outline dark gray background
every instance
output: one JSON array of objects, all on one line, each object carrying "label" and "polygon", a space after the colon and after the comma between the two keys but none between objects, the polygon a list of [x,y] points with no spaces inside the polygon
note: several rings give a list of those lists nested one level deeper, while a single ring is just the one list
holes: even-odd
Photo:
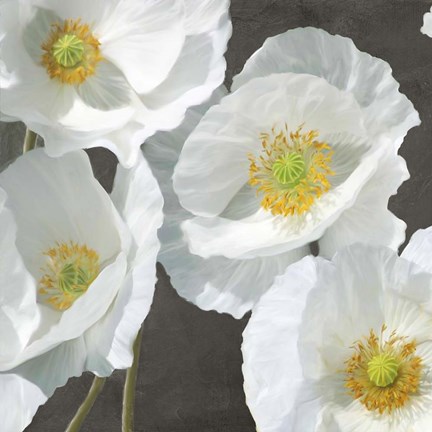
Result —
[{"label": "dark gray background", "polygon": [[[240,71],[245,61],[268,37],[299,26],[314,26],[352,38],[359,49],[386,60],[393,68],[395,77],[401,84],[401,89],[411,100],[420,114],[423,124],[409,133],[401,150],[411,172],[411,179],[400,188],[398,196],[391,199],[390,206],[393,212],[408,223],[408,238],[415,230],[432,224],[432,40],[420,33],[423,15],[431,6],[431,0],[232,0],[231,10],[234,28],[234,33],[229,45],[227,79],[228,86],[233,75]],[[240,343],[242,333],[248,318],[237,321],[226,315],[202,311],[178,297],[162,267],[158,266],[159,279],[152,310],[145,323],[139,378],[137,388],[136,432],[251,432],[255,430],[254,423],[245,404],[242,383]],[[66,387],[59,389],[46,405],[41,408],[27,432],[63,431],[84,397],[93,378],[87,374],[80,378],[72,379]],[[84,432],[121,431],[121,407],[124,372],[116,372],[109,380],[83,428]],[[0,166],[18,156],[21,150],[24,128],[17,124],[0,124]],[[96,174],[106,188],[110,189],[116,161],[107,150],[89,150]]]}]

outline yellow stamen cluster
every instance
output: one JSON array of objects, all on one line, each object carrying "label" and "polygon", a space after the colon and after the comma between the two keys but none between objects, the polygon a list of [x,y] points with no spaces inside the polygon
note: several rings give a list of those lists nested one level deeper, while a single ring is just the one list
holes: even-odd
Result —
[{"label": "yellow stamen cluster", "polygon": [[62,24],[56,23],[52,25],[52,29],[46,41],[41,45],[44,52],[42,56],[42,65],[45,66],[49,75],[53,79],[57,79],[64,84],[81,84],[90,76],[94,74],[98,63],[103,59],[99,49],[100,43],[93,35],[88,24],[81,24],[81,20],[75,20],[67,19]]},{"label": "yellow stamen cluster", "polygon": [[260,137],[262,146],[262,153],[258,158],[254,155],[249,155],[250,166],[249,171],[249,184],[257,188],[257,194],[264,194],[261,205],[264,209],[271,211],[273,215],[279,215],[288,216],[296,214],[301,214],[309,210],[316,200],[329,190],[331,186],[328,177],[334,174],[330,167],[333,153],[330,146],[326,143],[317,140],[318,132],[313,130],[304,133],[302,125],[294,132],[289,132],[287,124],[284,129],[278,132],[274,127],[270,133],[262,133]]},{"label": "yellow stamen cluster", "polygon": [[100,273],[99,256],[96,252],[85,245],[79,245],[73,242],[61,243],[45,252],[44,254],[47,258],[47,262],[41,270],[44,274],[40,280],[38,292],[43,301],[55,309],[63,311],[71,307],[75,300],[85,293],[90,285]]},{"label": "yellow stamen cluster", "polygon": [[351,358],[346,361],[345,375],[346,373],[345,385],[349,390],[352,397],[359,400],[369,411],[376,411],[380,414],[390,414],[396,409],[403,407],[409,400],[412,395],[416,393],[419,387],[422,369],[422,359],[415,355],[416,349],[416,341],[407,341],[406,337],[397,336],[393,331],[385,342],[383,334],[386,330],[385,324],[381,330],[381,334],[379,338],[372,329],[368,337],[356,342],[353,347],[354,353]]}]

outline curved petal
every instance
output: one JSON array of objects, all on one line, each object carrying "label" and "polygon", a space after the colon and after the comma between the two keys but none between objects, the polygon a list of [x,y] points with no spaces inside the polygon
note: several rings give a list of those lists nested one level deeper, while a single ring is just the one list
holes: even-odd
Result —
[{"label": "curved petal", "polygon": [[19,158],[0,174],[0,185],[9,195],[7,206],[13,211],[18,228],[17,237],[17,246],[27,267],[38,281],[40,275],[40,269],[45,263],[43,252],[55,246],[57,242],[65,242],[74,241],[78,244],[85,244],[98,252],[102,263],[111,260],[119,253],[122,241],[118,227],[118,216],[107,194],[94,177],[87,155],[83,151],[71,153],[61,158],[53,159],[47,156],[41,148],[26,154]]},{"label": "curved petal", "polygon": [[39,406],[45,403],[48,398],[44,393],[37,385],[18,374],[8,373],[0,373],[0,394],[8,396],[2,398],[2,403],[0,406],[0,413],[2,420],[2,427],[5,432],[22,432],[31,422]]},{"label": "curved petal", "polygon": [[163,264],[171,279],[171,283],[180,295],[204,310],[215,310],[221,313],[229,313],[235,318],[239,319],[255,305],[260,298],[269,288],[273,282],[275,277],[283,273],[287,266],[297,261],[309,253],[308,245],[279,255],[249,259],[229,259],[222,257],[212,257],[205,259],[190,252],[183,238],[177,221],[164,224],[160,234],[162,245],[159,261]]},{"label": "curved petal", "polygon": [[0,368],[3,363],[13,360],[26,345],[39,323],[40,316],[36,303],[36,294],[34,288],[34,280],[28,272],[23,263],[15,244],[16,238],[16,226],[11,212],[4,206],[6,198],[4,191],[0,187],[0,249],[2,257],[0,261],[0,326],[1,330],[0,347]]},{"label": "curved petal", "polygon": [[333,258],[332,264],[320,259],[318,266],[318,279],[317,288],[310,293],[307,306],[304,313],[300,339],[304,376],[311,379],[320,379],[324,377],[339,376],[339,372],[348,358],[352,355],[352,344],[370,333],[371,328],[378,334],[385,323],[387,327],[386,336],[394,330],[403,335],[409,335],[421,343],[430,337],[430,316],[429,311],[432,289],[432,277],[397,256],[396,252],[384,247],[377,248],[363,244],[356,244],[339,251]]},{"label": "curved petal", "polygon": [[[342,90],[353,94],[365,113],[365,125],[371,134],[390,132],[392,138],[396,139],[405,136],[408,130],[420,123],[418,114],[409,100],[399,92],[399,83],[393,78],[391,68],[386,62],[359,51],[349,38],[331,35],[323,30],[309,27],[294,29],[274,37],[268,38],[264,44],[246,63],[242,72],[234,78],[232,89],[236,90],[252,79],[276,73],[294,72],[298,74],[305,73],[321,77],[333,85]],[[397,140],[397,145],[401,144],[401,140]]]},{"label": "curved petal", "polygon": [[68,243],[72,241],[80,245],[86,245],[98,253],[102,270],[85,294],[75,301],[71,308],[62,313],[53,311],[49,314],[42,312],[46,319],[41,325],[34,340],[17,359],[1,367],[8,368],[51,349],[62,341],[78,337],[106,313],[123,281],[126,271],[126,258],[130,245],[130,240],[119,215],[108,196],[94,177],[87,157],[84,152],[76,152],[59,159],[51,159],[40,149],[28,153],[20,158],[0,174],[0,185],[10,194],[7,204],[14,214],[17,222],[17,245],[25,264],[37,282],[43,275],[42,268],[47,258],[42,254],[59,243]]},{"label": "curved petal", "polygon": [[131,90],[122,73],[113,65],[106,61],[102,61],[97,67],[97,73],[87,78],[86,81],[77,87],[77,92],[86,105],[99,110],[106,111],[119,108],[129,104]]},{"label": "curved petal", "polygon": [[230,0],[185,0],[186,18],[186,31],[188,35],[203,33],[206,33],[215,29],[219,25],[219,21],[221,17],[228,14]]},{"label": "curved petal", "polygon": [[404,250],[401,257],[416,264],[423,268],[432,274],[432,227],[426,228],[428,229],[419,230],[412,236],[410,241]]},{"label": "curved petal", "polygon": [[[27,4],[22,7],[17,1],[8,1],[0,3],[0,41],[0,56],[12,78],[1,83],[1,110],[3,114],[21,119],[25,122],[34,122],[48,125],[56,121],[68,112],[72,105],[75,97],[75,92],[71,86],[62,86],[50,78],[43,67],[36,63],[23,44],[28,38],[22,37],[20,31],[21,21],[28,21],[31,17],[31,7]],[[35,39],[39,38],[37,32]]]},{"label": "curved petal", "polygon": [[424,17],[424,23],[421,29],[421,32],[426,35],[430,37],[432,37],[432,6],[431,8],[431,12],[425,14]]},{"label": "curved petal", "polygon": [[269,212],[261,208],[255,213],[240,220],[232,220],[221,217],[208,218],[196,217],[183,222],[182,227],[191,252],[206,258],[213,256],[224,256],[228,258],[252,258],[258,256],[268,256],[289,251],[308,244],[320,238],[328,227],[332,225],[340,216],[342,212],[352,206],[363,186],[374,173],[384,149],[380,148],[376,150],[372,149],[344,182],[320,197],[307,213],[287,217],[279,216],[274,216]]},{"label": "curved petal", "polygon": [[117,172],[112,197],[113,201],[131,231],[134,241],[134,247],[129,257],[130,267],[128,275],[110,309],[102,319],[86,332],[86,341],[89,348],[89,355],[86,368],[100,375],[110,375],[113,369],[129,368],[133,360],[132,346],[141,325],[148,313],[153,297],[154,288],[156,281],[156,260],[160,245],[157,236],[157,230],[161,226],[163,217],[162,211],[163,201],[158,185],[142,155],[140,155],[138,164],[131,170],[119,168]]},{"label": "curved petal", "polygon": [[[143,149],[144,156],[148,160],[153,172],[159,183],[164,194],[168,190],[172,195],[172,182],[171,178],[183,146],[184,142],[200,121],[203,115],[209,107],[219,102],[221,98],[227,94],[227,90],[223,85],[213,92],[212,97],[205,103],[187,110],[184,121],[174,130],[167,132],[163,131],[159,132],[145,142]],[[170,203],[165,201],[165,207]]]},{"label": "curved petal", "polygon": [[[43,9],[47,9],[56,13],[62,20],[69,19],[80,19],[85,23],[96,25],[96,27],[105,21],[121,0],[93,0],[90,2],[86,0],[75,0],[72,2],[66,2],[62,0],[32,0],[32,4]],[[29,2],[26,0],[19,0],[22,5]]]},{"label": "curved petal", "polygon": [[32,419],[40,405],[44,404],[48,398],[52,396],[56,388],[65,385],[69,377],[79,376],[83,373],[86,351],[86,347],[83,339],[79,338],[62,344],[46,354],[31,360],[15,369],[4,373],[0,373],[0,394],[8,396],[3,398],[0,407],[0,416],[2,420],[2,432],[22,432]]},{"label": "curved petal", "polygon": [[261,299],[253,310],[251,318],[243,334],[242,352],[244,361],[242,369],[245,381],[244,386],[246,401],[256,422],[258,430],[265,432],[284,432],[293,429],[292,419],[295,414],[297,400],[302,387],[305,383],[302,372],[302,365],[298,349],[298,336],[307,297],[310,291],[315,285],[317,281],[317,274],[315,260],[308,256],[301,261],[290,266],[283,275],[277,278],[273,286]]},{"label": "curved petal", "polygon": [[137,0],[119,2],[117,6],[108,17],[95,28],[95,32],[100,35],[101,49],[102,54],[122,71],[131,85],[137,93],[145,93],[151,91],[165,79],[177,60],[183,46],[185,37],[184,22],[184,8],[183,3],[176,0],[156,0],[149,2],[144,2]]},{"label": "curved petal", "polygon": [[234,93],[224,98],[220,105],[212,107],[186,142],[174,173],[174,188],[183,206],[194,214],[202,216],[215,216],[221,213],[234,196],[249,179],[249,153],[261,153],[260,133],[271,131],[273,127],[287,124],[294,130],[304,123],[307,130],[318,130],[321,134],[347,132],[353,135],[363,136],[362,112],[351,95],[340,91],[322,79],[307,75],[285,74],[277,74],[252,80]]},{"label": "curved petal", "polygon": [[361,190],[353,206],[342,213],[341,217],[331,226],[327,230],[319,241],[320,255],[331,258],[336,251],[355,242],[362,242],[371,245],[380,245],[389,247],[395,250],[402,244],[405,239],[406,224],[387,209],[388,199],[395,194],[401,183],[409,178],[405,160],[396,154],[386,153],[380,159],[378,169]]},{"label": "curved petal", "polygon": [[[104,147],[112,151],[118,158],[123,167],[132,167],[136,162],[139,149],[145,138],[141,136],[143,125],[133,120],[134,111],[130,106],[106,112],[91,108],[79,100],[74,105],[73,117],[67,117],[72,123],[66,126],[58,123],[52,127],[44,127],[35,123],[28,123],[29,128],[44,137],[46,153],[53,157],[62,156],[70,152],[84,148]],[[89,121],[83,121],[81,126],[87,130],[78,130],[80,117]]]},{"label": "curved petal", "polygon": [[53,24],[59,22],[61,20],[55,12],[56,11],[33,7],[29,2],[23,2],[20,6],[20,20],[23,27],[22,36],[22,40],[25,48],[35,64],[36,65],[41,66],[41,58],[44,52],[41,45],[44,43],[51,31]]},{"label": "curved petal", "polygon": [[55,317],[55,319],[48,323],[48,328],[41,327],[37,338],[28,345],[13,361],[6,363],[3,370],[8,370],[29,360],[42,355],[52,350],[56,347],[65,342],[80,337],[88,329],[102,318],[111,305],[117,294],[126,276],[127,264],[125,255],[121,252],[115,262],[104,268],[95,280],[89,287],[86,293],[77,299],[72,306],[72,307]]},{"label": "curved petal", "polygon": [[[227,47],[227,43],[232,31],[231,23],[225,15],[220,21],[220,26],[212,32],[189,36],[186,39],[181,53],[176,63],[167,78],[151,92],[141,96],[142,101],[152,112],[149,121],[159,129],[163,129],[167,121],[173,121],[166,118],[166,111],[170,111],[172,116],[176,116],[179,122],[188,107],[201,103],[207,99],[218,86],[222,84],[225,75],[226,63],[223,55]],[[199,62],[195,61],[199,57]]]},{"label": "curved petal", "polygon": [[159,233],[162,246],[159,258],[169,274],[174,288],[185,298],[205,310],[213,309],[223,313],[228,313],[237,318],[242,317],[258,300],[271,284],[275,276],[283,272],[287,265],[301,258],[310,251],[306,247],[277,257],[263,258],[252,260],[230,260],[222,257],[206,259],[190,254],[180,229],[180,223],[192,215],[181,207],[172,187],[171,176],[184,142],[196,126],[207,109],[222,98],[226,93],[226,89],[221,87],[207,104],[187,110],[186,118],[182,125],[172,132],[161,132],[147,141],[143,149],[155,175],[160,183],[165,200],[165,222]]}]

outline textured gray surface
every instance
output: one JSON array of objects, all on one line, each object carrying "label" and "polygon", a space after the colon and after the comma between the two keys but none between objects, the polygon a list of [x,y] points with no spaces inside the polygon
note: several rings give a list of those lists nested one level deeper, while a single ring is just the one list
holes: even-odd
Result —
[{"label": "textured gray surface", "polygon": [[[403,92],[412,100],[422,119],[422,125],[409,133],[401,150],[408,163],[412,178],[401,187],[398,195],[391,200],[390,208],[408,223],[408,237],[417,229],[432,224],[432,40],[420,34],[423,14],[431,7],[431,0],[232,0],[232,13],[234,32],[227,56],[228,61],[227,82],[241,69],[245,61],[268,37],[298,26],[314,26],[352,38],[359,48],[390,63]],[[152,310],[145,324],[141,363],[137,394],[136,432],[252,432],[255,428],[244,401],[241,369],[240,336],[248,319],[237,321],[225,315],[203,312],[179,298],[171,287],[165,272],[159,267],[159,281]],[[84,397],[91,381],[89,374],[70,381],[69,385],[58,390],[50,401],[40,409],[27,432],[47,432],[63,430]],[[117,372],[110,379],[83,428],[83,432],[120,431],[120,424],[123,372]],[[23,137],[23,126],[0,124],[0,167],[18,155]],[[110,187],[116,160],[108,151],[92,150],[90,154],[98,177],[106,187]]]}]

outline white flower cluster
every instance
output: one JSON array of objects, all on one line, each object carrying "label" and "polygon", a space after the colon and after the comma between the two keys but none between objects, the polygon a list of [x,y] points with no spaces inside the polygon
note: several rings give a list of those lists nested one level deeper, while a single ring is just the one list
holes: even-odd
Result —
[{"label": "white flower cluster", "polygon": [[[156,259],[160,259],[180,295],[205,310],[215,310],[239,318],[252,309],[252,317],[243,336],[244,373],[246,400],[260,432],[423,432],[432,429],[432,229],[418,231],[400,257],[396,252],[405,239],[406,224],[388,210],[388,200],[409,177],[406,162],[397,153],[409,129],[420,124],[418,113],[402,93],[387,63],[358,50],[351,40],[313,28],[298,28],[268,39],[234,78],[230,92],[223,86],[226,64],[224,56],[231,33],[228,0],[0,0],[0,118],[4,121],[23,121],[29,130],[43,137],[44,147],[26,152],[0,174],[0,429],[5,432],[22,432],[56,388],[87,370],[102,378],[132,365],[134,340],[151,306],[156,278]],[[120,163],[110,195],[95,180],[85,149],[100,146],[113,150]],[[432,37],[432,12],[426,15],[422,32]]]}]

